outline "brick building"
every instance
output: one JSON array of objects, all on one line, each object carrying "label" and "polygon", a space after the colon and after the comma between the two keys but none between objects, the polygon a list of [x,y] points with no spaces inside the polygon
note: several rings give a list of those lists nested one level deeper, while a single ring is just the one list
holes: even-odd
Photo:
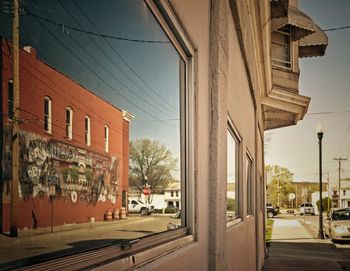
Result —
[{"label": "brick building", "polygon": [[[128,112],[118,109],[37,58],[35,48],[26,47],[20,51],[20,99],[19,103],[20,125],[20,169],[18,214],[18,224],[20,229],[50,226],[52,217],[54,225],[58,225],[104,219],[104,214],[107,209],[118,209],[125,205],[128,183],[129,123],[132,117]],[[10,204],[11,156],[12,90],[11,43],[2,38],[1,43],[1,60],[2,64],[1,77],[2,116],[1,129],[2,169],[1,222],[2,231],[9,231]],[[53,195],[53,205],[50,204],[50,195]],[[53,206],[53,218],[51,212]]]}]

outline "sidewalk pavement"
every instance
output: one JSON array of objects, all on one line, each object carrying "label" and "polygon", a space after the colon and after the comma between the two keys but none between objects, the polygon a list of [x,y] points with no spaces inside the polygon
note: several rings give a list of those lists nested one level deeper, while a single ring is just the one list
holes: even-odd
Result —
[{"label": "sidewalk pavement", "polygon": [[335,246],[327,239],[321,240],[316,238],[315,234],[308,228],[299,221],[297,219],[293,220],[275,219],[273,224],[272,235],[268,249],[268,258],[265,260],[264,271],[283,271],[296,270],[301,271],[305,270],[330,271],[343,271],[349,269],[343,269],[344,264],[337,254]]}]

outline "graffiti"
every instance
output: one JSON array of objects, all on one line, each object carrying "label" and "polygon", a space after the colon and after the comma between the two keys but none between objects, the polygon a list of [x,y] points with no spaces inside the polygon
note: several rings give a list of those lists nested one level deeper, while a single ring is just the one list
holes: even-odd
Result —
[{"label": "graffiti", "polygon": [[[86,203],[95,205],[99,202],[104,202],[108,200],[115,204],[116,202],[118,190],[118,178],[117,165],[118,159],[89,151],[57,141],[52,140],[48,140],[32,133],[21,132],[20,139],[20,197],[26,200],[32,198],[45,196],[49,196],[49,187],[55,191],[56,196],[68,201],[75,203],[79,201],[85,201]],[[5,140],[3,171],[3,180],[8,183],[11,179],[11,163],[6,162],[11,160],[11,147],[10,140]],[[12,138],[8,128],[5,134],[6,139]]]}]

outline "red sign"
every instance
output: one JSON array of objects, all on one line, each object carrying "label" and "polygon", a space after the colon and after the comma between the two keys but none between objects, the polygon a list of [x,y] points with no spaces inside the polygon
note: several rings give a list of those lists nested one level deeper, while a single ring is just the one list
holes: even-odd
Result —
[{"label": "red sign", "polygon": [[148,187],[144,187],[143,190],[143,194],[146,195],[146,196],[151,194],[151,188],[147,186]]}]

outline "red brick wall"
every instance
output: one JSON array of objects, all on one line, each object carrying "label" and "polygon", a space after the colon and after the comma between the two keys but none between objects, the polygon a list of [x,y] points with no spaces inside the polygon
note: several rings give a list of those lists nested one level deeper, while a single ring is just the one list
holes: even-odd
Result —
[{"label": "red brick wall", "polygon": [[[20,131],[32,133],[40,137],[83,149],[89,152],[117,158],[118,162],[117,173],[118,179],[118,190],[117,203],[112,205],[110,200],[103,202],[99,201],[96,206],[88,205],[84,202],[78,202],[74,204],[70,201],[56,200],[54,204],[55,220],[55,225],[66,223],[89,221],[91,215],[97,219],[103,219],[103,214],[107,208],[120,208],[122,191],[128,189],[128,165],[129,123],[123,119],[122,112],[64,75],[23,50],[20,50],[20,119],[26,122],[20,125]],[[20,211],[20,227],[31,227],[33,223],[32,218],[32,211],[36,210],[41,220],[39,225],[47,226],[51,216],[45,216],[51,207],[48,203],[47,195],[43,198],[36,197],[25,201],[19,201]],[[6,127],[10,125],[7,114],[8,86],[8,81],[11,77],[11,62],[10,43],[2,39],[2,88],[3,110],[3,122]],[[44,131],[44,96],[49,96],[52,101],[52,133],[50,134]],[[66,109],[69,105],[73,110],[73,140],[66,139],[65,123]],[[4,230],[8,229],[9,207],[9,194],[4,190],[3,201],[4,214],[3,219]],[[91,146],[86,146],[85,141],[85,115],[90,116],[91,130]],[[104,125],[109,126],[109,153],[104,152]],[[5,141],[3,146],[10,143]]]}]

